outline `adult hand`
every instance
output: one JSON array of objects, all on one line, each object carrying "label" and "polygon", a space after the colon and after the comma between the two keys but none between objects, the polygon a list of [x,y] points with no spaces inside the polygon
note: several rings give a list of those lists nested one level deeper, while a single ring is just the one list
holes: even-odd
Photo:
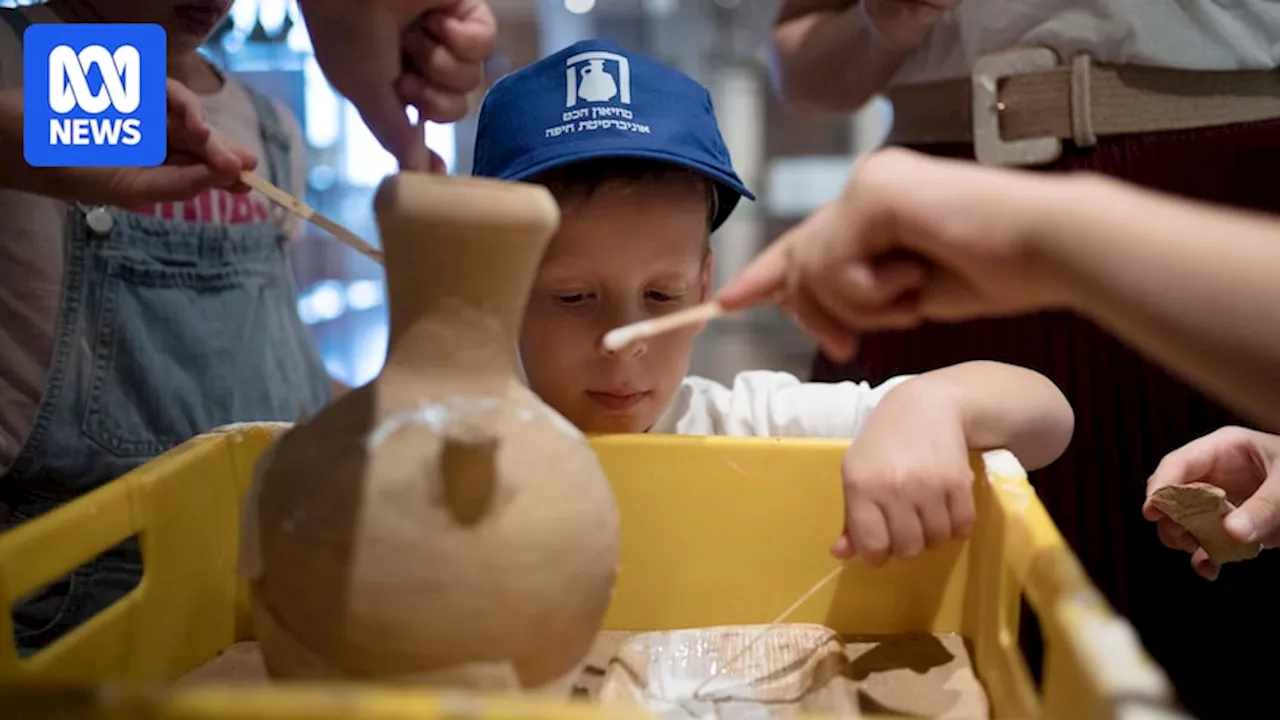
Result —
[{"label": "adult hand", "polygon": [[937,21],[944,13],[957,7],[961,0],[862,0],[859,4],[866,25],[878,42],[886,49],[897,52],[909,51],[919,46],[927,36]]},{"label": "adult hand", "polygon": [[[1248,543],[1261,543],[1266,549],[1280,545],[1280,437],[1238,427],[1225,427],[1169,453],[1161,462],[1147,484],[1148,499],[1156,491],[1169,485],[1205,482],[1223,488],[1227,498],[1237,509],[1224,519],[1224,530],[1237,541]],[[1209,580],[1217,578],[1218,570],[1190,533],[1166,517],[1148,501],[1143,506],[1144,517],[1158,523],[1157,530],[1161,541],[1168,547],[1193,553],[1192,564],[1197,573]]]},{"label": "adult hand", "polygon": [[300,0],[318,61],[331,85],[354,104],[376,138],[406,170],[443,171],[442,160],[424,147],[421,130],[410,125],[405,112],[406,105],[417,107],[422,119],[445,123],[459,120],[467,111],[467,95],[482,84],[482,63],[493,51],[497,22],[485,0],[378,0],[367,3],[353,3],[348,0]]},{"label": "adult hand", "polygon": [[952,320],[1011,314],[1063,304],[1066,294],[1057,290],[1049,273],[1042,268],[1030,240],[1035,222],[1056,198],[1052,181],[1031,173],[986,168],[970,162],[936,159],[902,149],[886,149],[859,160],[844,191],[766,249],[718,294],[718,300],[730,311],[778,298],[833,360],[846,361],[853,355],[858,332],[911,327],[927,320]]},{"label": "adult hand", "polygon": [[[208,188],[223,187],[235,192],[248,192],[249,188],[238,181],[240,172],[257,168],[257,158],[213,129],[206,123],[198,96],[180,83],[170,78],[167,82],[167,103],[169,154],[164,164],[154,167],[88,167],[36,168],[15,157],[2,174],[4,186],[39,193],[75,202],[133,207],[149,203],[188,200]],[[19,136],[22,123],[21,98],[6,92],[0,103],[3,107],[3,125],[13,130],[2,134]],[[6,154],[20,154],[20,145],[15,147],[6,147]]]}]

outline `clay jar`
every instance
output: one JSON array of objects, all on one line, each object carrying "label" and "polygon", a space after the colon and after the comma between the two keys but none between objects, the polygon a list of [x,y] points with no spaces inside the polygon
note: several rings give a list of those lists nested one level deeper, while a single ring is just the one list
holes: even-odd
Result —
[{"label": "clay jar", "polygon": [[598,631],[611,596],[619,556],[619,522],[614,496],[583,434],[519,383],[516,373],[516,336],[536,269],[559,220],[558,207],[544,187],[404,172],[383,182],[374,201],[384,246],[390,308],[390,341],[385,369],[375,381],[346,395],[282,436],[262,458],[246,506],[244,546],[253,589],[255,625],[269,672],[276,678],[338,677],[457,686],[567,692]]}]

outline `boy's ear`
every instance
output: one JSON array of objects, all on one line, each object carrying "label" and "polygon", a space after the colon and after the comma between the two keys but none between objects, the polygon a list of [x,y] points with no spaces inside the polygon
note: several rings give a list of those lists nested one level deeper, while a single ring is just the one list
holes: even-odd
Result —
[{"label": "boy's ear", "polygon": [[708,302],[711,298],[713,293],[713,253],[709,248],[705,255],[700,275],[701,284],[700,303]]}]

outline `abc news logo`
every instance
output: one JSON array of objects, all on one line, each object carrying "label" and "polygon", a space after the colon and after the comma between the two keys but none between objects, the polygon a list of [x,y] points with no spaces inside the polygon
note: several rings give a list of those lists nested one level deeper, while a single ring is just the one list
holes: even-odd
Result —
[{"label": "abc news logo", "polygon": [[24,32],[24,156],[32,166],[156,166],[164,161],[167,153],[166,40],[164,30],[157,25],[131,24],[57,24],[33,24]]},{"label": "abc news logo", "polygon": [[[141,72],[139,50],[131,45],[122,45],[112,53],[101,45],[88,46],[77,52],[68,45],[59,45],[49,53],[49,106],[54,113],[63,116],[50,119],[49,139],[50,145],[137,145],[141,140],[141,121],[135,117],[94,117],[111,108],[122,115],[134,114],[141,102]],[[96,93],[90,90],[87,71],[95,67],[101,75],[101,87]],[[78,109],[92,117],[64,117]]]}]

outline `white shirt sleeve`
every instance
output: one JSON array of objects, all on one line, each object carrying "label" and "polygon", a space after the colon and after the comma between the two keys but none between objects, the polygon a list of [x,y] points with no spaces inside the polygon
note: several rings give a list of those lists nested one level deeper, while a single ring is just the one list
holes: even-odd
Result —
[{"label": "white shirt sleeve", "polygon": [[913,376],[897,376],[876,387],[864,382],[805,383],[789,373],[766,371],[751,371],[736,375],[731,388],[704,378],[690,377],[685,379],[672,403],[650,432],[668,434],[778,437],[850,438],[857,434],[885,394]]}]

